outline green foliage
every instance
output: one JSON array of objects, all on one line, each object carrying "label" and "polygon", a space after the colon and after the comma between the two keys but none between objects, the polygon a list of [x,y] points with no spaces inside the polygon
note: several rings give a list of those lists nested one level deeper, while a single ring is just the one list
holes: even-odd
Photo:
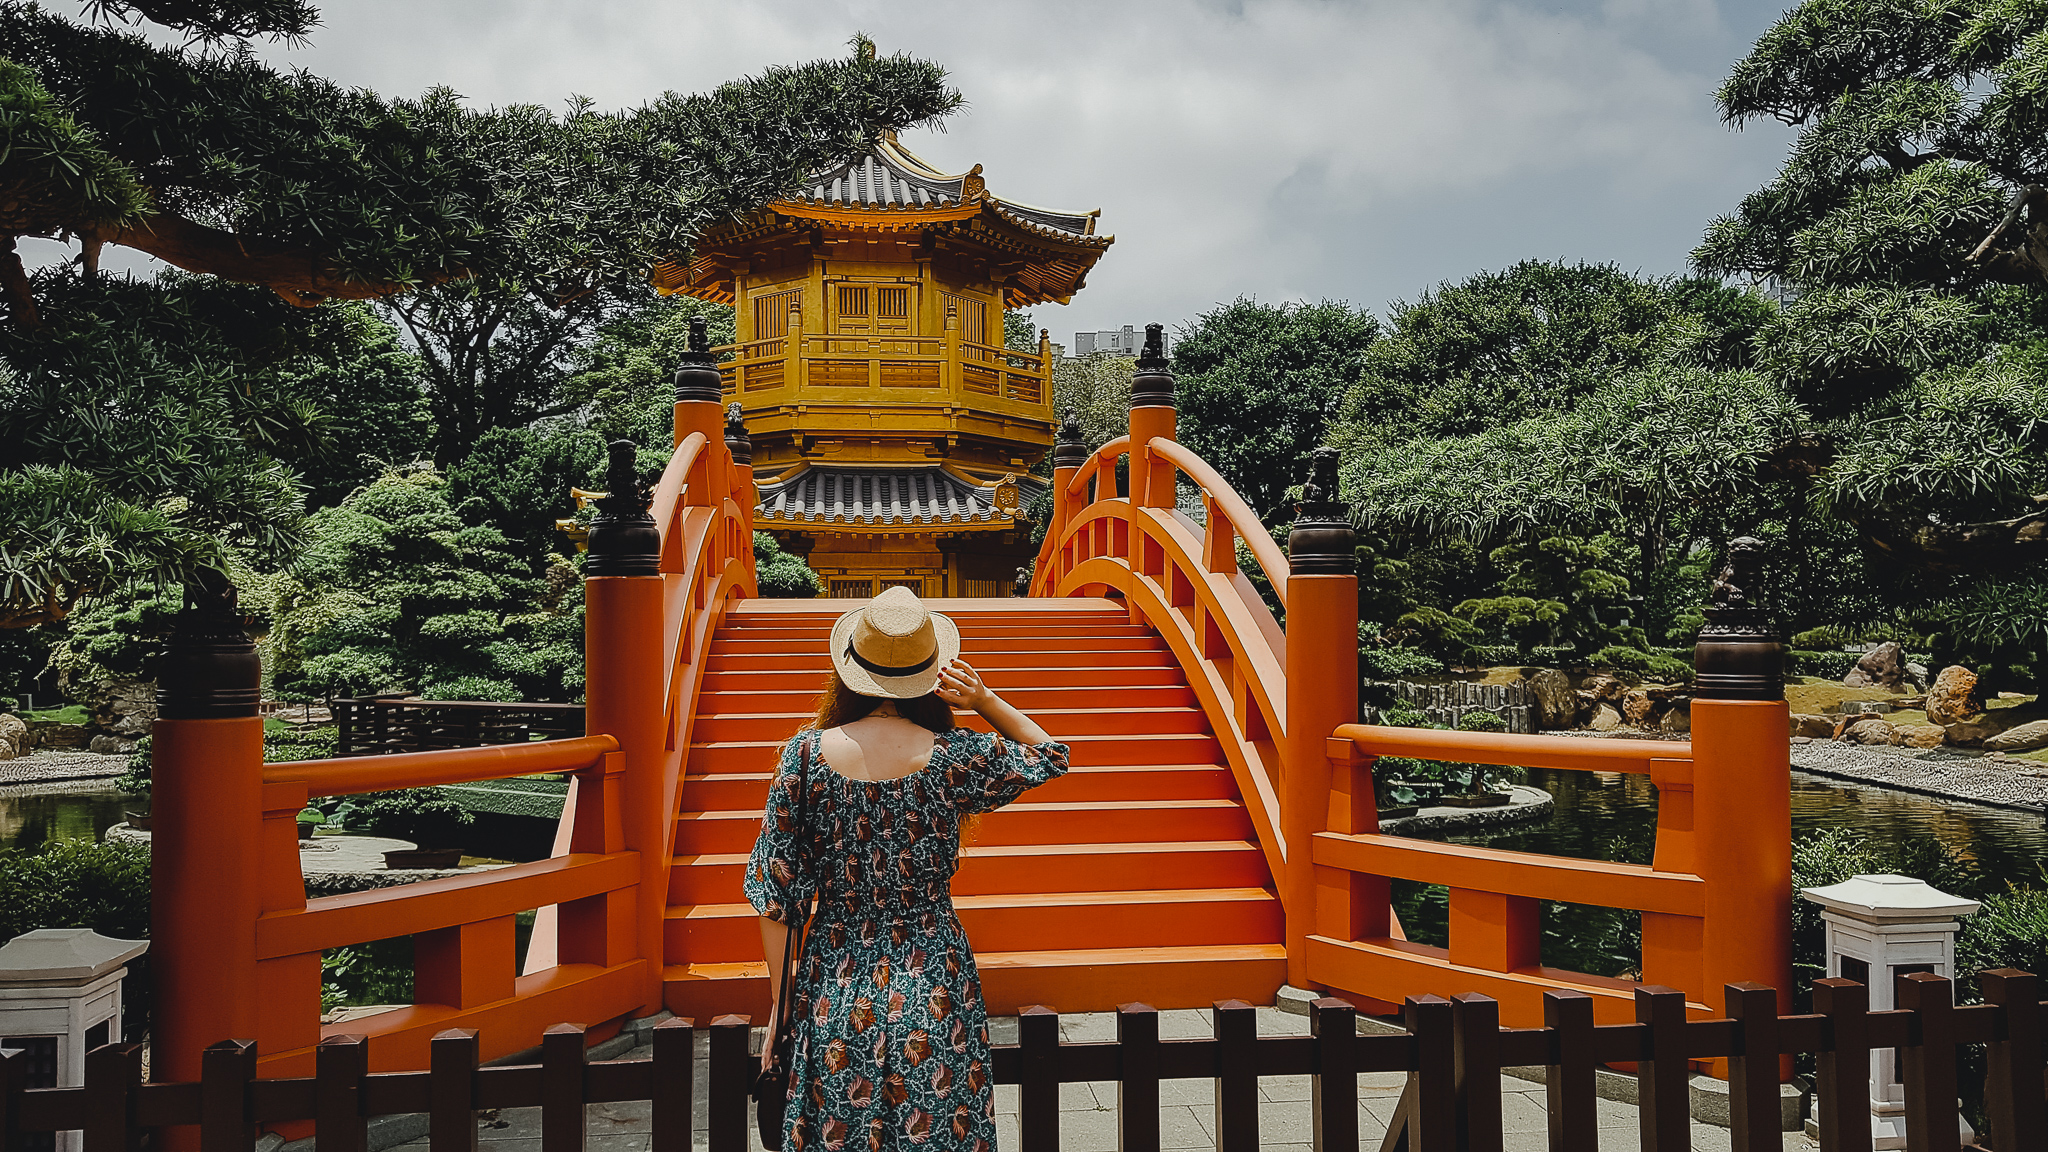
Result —
[{"label": "green foliage", "polygon": [[345,1006],[412,1004],[414,996],[414,939],[406,936],[327,950],[321,956],[322,1012]]},{"label": "green foliage", "polygon": [[556,521],[570,516],[576,508],[569,491],[572,486],[591,491],[604,491],[605,440],[598,432],[559,421],[536,426],[494,428],[482,434],[460,461],[447,470],[447,498],[466,523],[492,527],[512,541],[519,555],[533,561],[570,547],[556,526]]},{"label": "green foliage", "polygon": [[808,599],[816,597],[822,589],[821,582],[801,556],[785,552],[773,536],[766,532],[757,531],[754,535],[754,548],[758,588],[764,598]]},{"label": "green foliage", "polygon": [[1489,711],[1476,710],[1467,713],[1461,717],[1456,725],[1458,731],[1484,732],[1507,732],[1508,723],[1501,717]]},{"label": "green foliage", "polygon": [[150,928],[150,850],[146,844],[58,839],[49,841],[35,852],[0,851],[0,938],[11,939],[24,932],[45,928],[86,928],[120,939],[147,939]]},{"label": "green foliage", "polygon": [[1694,670],[1689,661],[1660,653],[1626,645],[1609,645],[1586,657],[1586,664],[1591,668],[1624,673],[1658,682],[1669,683],[1690,681]]},{"label": "green foliage", "polygon": [[98,226],[129,223],[146,210],[150,199],[128,168],[110,157],[91,130],[82,126],[45,90],[30,70],[9,60],[0,59],[0,137],[8,142],[0,152],[0,188],[8,189],[8,201],[0,210],[0,226],[10,235],[87,231]]},{"label": "green foliage", "polygon": [[1273,521],[1293,518],[1279,511],[1288,488],[1304,482],[1309,454],[1323,441],[1326,427],[1379,334],[1379,323],[1370,313],[1341,302],[1264,304],[1242,297],[1205,313],[1177,333],[1171,354],[1177,381],[1180,440],[1218,471],[1253,509]]},{"label": "green foliage", "polygon": [[[1110,440],[1127,433],[1130,395],[1136,359],[1104,353],[1058,360],[1054,367],[1054,388],[1055,410],[1063,416],[1070,411],[1075,414],[1081,427],[1083,443],[1092,451]],[[1050,463],[1041,463],[1042,474],[1050,475]]]},{"label": "green foliage", "polygon": [[2007,891],[1984,894],[1979,912],[1963,920],[1957,941],[1956,967],[1964,994],[1976,992],[1971,986],[1977,972],[2008,967],[2038,973],[2048,967],[2048,889],[2016,888]]},{"label": "green foliage", "polygon": [[557,559],[545,574],[537,572],[496,528],[466,525],[449,504],[446,482],[428,467],[390,472],[337,505],[309,518],[311,543],[293,576],[273,591],[273,682],[280,697],[297,700],[408,688],[434,699],[569,700],[582,692],[582,586],[569,562]]},{"label": "green foliage", "polygon": [[470,275],[496,290],[518,283],[549,300],[565,303],[612,284],[642,282],[654,262],[688,253],[698,232],[794,189],[804,174],[856,155],[882,131],[938,120],[961,102],[938,66],[903,56],[879,56],[863,41],[851,58],[778,68],[694,97],[671,93],[628,113],[601,113],[575,100],[560,115],[530,104],[476,109],[445,88],[413,100],[388,99],[302,72],[279,73],[244,53],[157,46],[139,35],[78,25],[34,7],[0,8],[0,42],[156,194],[158,211],[227,230],[240,247],[297,251],[333,270],[334,280],[380,291]]},{"label": "green foliage", "polygon": [[1567,410],[1612,380],[1682,353],[1693,361],[1739,367],[1741,336],[1757,324],[1762,302],[1705,281],[1639,279],[1612,266],[1530,260],[1498,273],[1481,273],[1455,285],[1445,282],[1413,303],[1394,303],[1388,336],[1364,354],[1360,372],[1342,402],[1342,421],[1352,439],[1369,428],[1390,439],[1470,435],[1517,420]]},{"label": "green foliage", "polygon": [[1361,649],[1359,659],[1361,674],[1368,679],[1388,681],[1399,680],[1410,680],[1441,675],[1446,668],[1442,661],[1416,648],[1400,647],[1369,647]]},{"label": "green foliage", "polygon": [[1837,650],[1807,650],[1791,649],[1787,654],[1790,670],[1799,675],[1839,681],[1858,663],[1862,653]]},{"label": "green foliage", "polygon": [[335,814],[335,819],[349,830],[380,837],[403,840],[424,848],[461,847],[475,818],[449,797],[442,788],[419,788],[407,790],[369,793],[349,798]]},{"label": "green foliage", "polygon": [[594,339],[574,350],[574,370],[565,383],[563,401],[582,406],[579,414],[602,441],[629,439],[659,454],[664,466],[671,449],[673,422],[673,375],[681,352],[687,348],[690,320],[703,319],[711,346],[731,344],[736,337],[733,308],[677,295],[651,297],[596,329]]},{"label": "green foliage", "polygon": [[[2048,439],[2040,361],[2040,320],[2048,300],[2048,239],[2037,197],[2048,102],[2048,8],[1999,0],[1930,4],[1914,0],[1808,0],[1785,14],[1735,67],[1718,94],[1725,118],[1738,125],[1765,117],[1801,127],[1800,138],[1773,180],[1709,226],[1693,260],[1707,274],[1772,278],[1790,290],[1791,302],[1755,338],[1761,372],[1805,408],[1798,485],[1810,474],[1831,515],[1849,519],[1895,574],[1880,598],[1890,607],[1946,598],[1944,582],[2039,570],[2044,556],[2016,525],[2048,485]],[[1988,648],[2006,625],[1971,615]]]},{"label": "green foliage", "polygon": [[76,698],[119,682],[150,678],[150,665],[182,602],[182,593],[175,589],[156,596],[138,588],[131,596],[104,600],[75,615],[62,632],[56,634],[50,658],[65,691]]},{"label": "green foliage", "polygon": [[1004,347],[1036,353],[1040,346],[1040,329],[1033,321],[1031,312],[1006,310],[1003,315],[1004,327]]}]

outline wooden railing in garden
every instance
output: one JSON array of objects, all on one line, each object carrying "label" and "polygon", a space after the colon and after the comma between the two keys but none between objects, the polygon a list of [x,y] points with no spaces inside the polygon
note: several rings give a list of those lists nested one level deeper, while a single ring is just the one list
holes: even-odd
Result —
[{"label": "wooden railing in garden", "polygon": [[328,702],[337,730],[337,756],[349,756],[428,751],[571,737],[585,732],[584,705],[571,703],[466,701],[429,701],[401,693],[357,698],[335,698]]},{"label": "wooden railing in garden", "polygon": [[[1502,1152],[1505,1146],[1502,1068],[1546,1068],[1547,1146],[1553,1152],[1582,1152],[1601,1146],[1594,1078],[1603,1065],[1631,1063],[1637,1080],[1638,1146],[1648,1152],[1679,1152],[1693,1146],[1688,1096],[1692,1062],[1723,1058],[1731,1068],[1731,1147],[1736,1152],[1783,1148],[1777,1069],[1785,1055],[1816,1054],[1814,1115],[1830,1152],[1868,1152],[1872,1145],[1868,1079],[1873,1049],[1896,1048],[1903,1070],[1908,1149],[1953,1152],[1960,1147],[1956,1069],[1960,1052],[1982,1048],[1989,1148],[2010,1152],[2048,1147],[2048,1115],[2044,1115],[2041,987],[2032,974],[2000,969],[1980,977],[1986,1003],[1957,1007],[1949,981],[1923,972],[1901,977],[1900,1010],[1870,1012],[1867,988],[1846,980],[1820,981],[1813,1015],[1779,1016],[1773,989],[1743,984],[1725,988],[1726,1018],[1688,1021],[1683,994],[1650,986],[1633,990],[1633,1020],[1600,1026],[1587,995],[1556,989],[1543,994],[1543,1027],[1501,1028],[1498,1003],[1479,994],[1406,999],[1401,1033],[1358,1034],[1354,1006],[1336,998],[1313,1002],[1308,1035],[1260,1036],[1253,1007],[1233,1000],[1215,1004],[1209,1038],[1162,1039],[1158,1013],[1141,1004],[1120,1010],[1114,1042],[1062,1043],[1056,1012],[1030,1007],[1018,1017],[1018,1043],[993,1048],[992,1082],[1017,1086],[1021,1152],[1058,1152],[1061,1083],[1115,1082],[1120,1152],[1157,1152],[1161,1146],[1161,1083],[1202,1078],[1214,1083],[1211,1131],[1218,1152],[1260,1148],[1261,1078],[1309,1075],[1312,1148],[1319,1152],[1361,1149],[1359,1075],[1406,1072],[1407,1079],[1381,1147],[1423,1152]],[[112,1044],[90,1053],[83,1087],[25,1089],[25,1056],[0,1056],[0,1152],[12,1152],[34,1134],[82,1128],[86,1152],[133,1150],[145,1130],[197,1124],[204,1152],[247,1152],[258,1127],[313,1123],[316,1152],[361,1152],[373,1115],[427,1114],[431,1152],[475,1152],[478,1109],[541,1107],[540,1152],[585,1152],[587,1104],[650,1100],[650,1152],[742,1152],[751,1146],[749,1019],[726,1015],[708,1027],[708,1115],[700,1138],[693,1113],[695,1028],[690,1020],[672,1019],[652,1028],[650,1058],[589,1062],[584,1028],[562,1024],[545,1030],[539,1064],[481,1067],[478,1032],[458,1029],[434,1037],[426,1070],[373,1074],[363,1038],[341,1034],[322,1041],[309,1076],[258,1080],[256,1046],[232,1040],[208,1048],[197,1083],[139,1083],[141,1046]]]}]

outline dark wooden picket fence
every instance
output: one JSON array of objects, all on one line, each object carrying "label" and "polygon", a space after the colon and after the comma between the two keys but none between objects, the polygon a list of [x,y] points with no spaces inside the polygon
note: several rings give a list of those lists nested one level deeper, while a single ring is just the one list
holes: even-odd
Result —
[{"label": "dark wooden picket fence", "polygon": [[582,704],[548,703],[507,703],[480,701],[427,701],[400,694],[333,699],[328,702],[338,730],[338,757],[428,751],[576,737],[585,735],[585,710]]},{"label": "dark wooden picket fence", "polygon": [[[1056,1012],[1033,1007],[1020,1014],[1018,1043],[993,1050],[993,1081],[1019,1085],[1022,1152],[1057,1152],[1060,1083],[1118,1081],[1120,1150],[1154,1152],[1160,1147],[1160,1082],[1212,1078],[1218,1152],[1257,1149],[1260,1077],[1313,1075],[1313,1141],[1319,1152],[1360,1148],[1357,1075],[1370,1072],[1408,1072],[1398,1116],[1379,1147],[1420,1152],[1498,1152],[1503,1147],[1501,1068],[1547,1064],[1548,1148],[1581,1152],[1598,1147],[1594,1072],[1599,1065],[1633,1061],[1639,1081],[1642,1149],[1671,1152],[1689,1147],[1688,1081],[1694,1059],[1729,1059],[1735,1152],[1782,1148],[1778,1091],[1781,1056],[1818,1053],[1817,1108],[1826,1150],[1869,1150],[1868,1052],[1896,1047],[1902,1054],[1910,1150],[1957,1150],[1957,1056],[1969,1044],[1987,1049],[1989,1147],[2002,1152],[2047,1148],[2040,984],[2031,974],[2002,969],[1981,976],[1986,1003],[1955,1007],[1949,980],[1923,973],[1901,977],[1899,1010],[1870,1012],[1866,987],[1843,979],[1818,982],[1815,1014],[1779,1017],[1771,988],[1729,985],[1726,1019],[1687,1021],[1681,993],[1656,987],[1637,991],[1635,1024],[1595,1026],[1591,998],[1575,992],[1547,992],[1544,1028],[1502,1029],[1495,1001],[1479,995],[1411,998],[1404,1007],[1406,1033],[1359,1035],[1352,1005],[1332,998],[1313,1003],[1309,1036],[1257,1036],[1254,1009],[1236,1000],[1217,1004],[1210,1039],[1160,1039],[1158,1013],[1140,1004],[1120,1011],[1115,1042],[1061,1043]],[[231,1040],[208,1049],[199,1083],[140,1083],[141,1046],[109,1044],[90,1053],[84,1087],[24,1089],[24,1056],[0,1059],[0,1152],[20,1150],[29,1134],[82,1128],[84,1152],[132,1152],[151,1128],[197,1124],[202,1152],[248,1152],[259,1124],[313,1120],[317,1152],[364,1152],[370,1116],[426,1113],[433,1152],[476,1152],[476,1110],[540,1106],[543,1152],[583,1152],[586,1103],[651,1100],[651,1152],[691,1152],[695,1027],[679,1018],[652,1029],[652,1059],[588,1062],[583,1028],[559,1024],[545,1034],[539,1065],[479,1067],[476,1032],[454,1029],[434,1039],[427,1071],[369,1073],[365,1041],[344,1035],[321,1043],[311,1078],[257,1080],[255,1045]],[[707,1145],[711,1152],[745,1152],[753,1113],[745,1092],[754,1068],[747,1017],[725,1016],[709,1026]]]}]

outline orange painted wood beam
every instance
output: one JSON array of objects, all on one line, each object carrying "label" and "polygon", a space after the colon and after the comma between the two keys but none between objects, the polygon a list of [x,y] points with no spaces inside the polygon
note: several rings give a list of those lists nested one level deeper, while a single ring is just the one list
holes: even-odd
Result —
[{"label": "orange painted wood beam", "polygon": [[1352,871],[1499,894],[1695,917],[1705,914],[1705,884],[1698,876],[1655,872],[1646,866],[1559,857],[1384,835],[1323,832],[1313,836],[1315,864]]}]

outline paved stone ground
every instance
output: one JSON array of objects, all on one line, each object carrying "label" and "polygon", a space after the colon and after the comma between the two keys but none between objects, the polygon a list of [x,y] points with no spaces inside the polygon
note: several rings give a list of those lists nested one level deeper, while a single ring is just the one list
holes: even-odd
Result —
[{"label": "paved stone ground", "polygon": [[[1065,1152],[1114,1152],[1116,1145],[1115,1082],[1062,1085],[1059,1147]],[[1261,1079],[1260,1132],[1262,1148],[1306,1152],[1311,1142],[1310,1077],[1300,1076]],[[1206,1080],[1175,1080],[1161,1083],[1162,1150],[1214,1149],[1213,1084]],[[588,1152],[645,1152],[649,1145],[649,1104],[638,1102],[588,1106]],[[1540,1152],[1548,1146],[1542,1085],[1505,1077],[1503,1106],[1507,1152]],[[540,1109],[506,1109],[479,1120],[480,1152],[540,1152]],[[1376,1149],[1405,1082],[1405,1074],[1387,1073],[1360,1076],[1360,1145]],[[1600,1152],[1639,1148],[1638,1113],[1634,1106],[1599,1099]],[[1096,1013],[1062,1018],[1062,1039],[1071,1042],[1114,1040],[1114,1014]],[[1020,1147],[1016,1086],[996,1087],[997,1149]],[[1207,1010],[1162,1011],[1161,1038],[1201,1038],[1213,1034]],[[699,1035],[696,1078],[696,1146],[704,1147],[708,1103],[707,1036]],[[1307,1031],[1305,1018],[1262,1007],[1257,1016],[1260,1035],[1302,1035]],[[1701,1152],[1720,1152],[1731,1147],[1727,1129],[1694,1123],[1692,1146]],[[992,1039],[998,1044],[1015,1042],[1016,1020],[1010,1017],[991,1020]],[[1784,1146],[1789,1150],[1817,1149],[1818,1143],[1799,1133],[1786,1133]],[[400,1146],[407,1152],[427,1152],[425,1138]],[[759,1152],[757,1136],[749,1146]]]},{"label": "paved stone ground", "polygon": [[1791,759],[1794,768],[1822,775],[1947,798],[2000,806],[2041,809],[2048,805],[2048,765],[2022,758],[2001,758],[1947,748],[1923,749],[1860,746],[1816,739],[1792,748]]},{"label": "paved stone ground", "polygon": [[118,776],[125,772],[127,757],[123,755],[105,755],[84,751],[41,750],[13,759],[0,761],[0,783],[8,784],[105,778]]}]

